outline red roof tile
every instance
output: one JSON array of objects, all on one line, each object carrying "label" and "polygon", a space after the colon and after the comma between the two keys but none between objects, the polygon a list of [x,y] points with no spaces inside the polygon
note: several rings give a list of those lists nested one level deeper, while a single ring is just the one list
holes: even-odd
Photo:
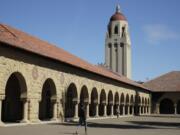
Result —
[{"label": "red roof tile", "polygon": [[143,85],[151,90],[155,92],[180,92],[180,71],[173,71],[171,72],[170,72],[166,74],[160,76],[156,78],[144,83]]},{"label": "red roof tile", "polygon": [[123,76],[120,76],[115,74],[110,71],[104,69],[94,65],[90,64],[87,62],[71,54],[66,51],[51,44],[47,42],[41,40],[35,37],[29,35],[23,32],[9,26],[2,24],[0,24],[0,42],[3,42],[7,44],[0,44],[1,45],[6,45],[11,46],[22,49],[26,51],[40,55],[46,57],[65,63],[81,69],[83,69],[96,74],[103,76],[107,78],[113,79],[124,83],[138,87],[147,90],[144,86],[133,81]]}]

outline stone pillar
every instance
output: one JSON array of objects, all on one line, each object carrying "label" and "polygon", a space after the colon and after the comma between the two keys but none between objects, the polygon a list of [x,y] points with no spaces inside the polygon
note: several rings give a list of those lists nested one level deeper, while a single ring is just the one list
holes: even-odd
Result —
[{"label": "stone pillar", "polygon": [[111,116],[115,115],[114,114],[114,109],[112,104],[111,106]]},{"label": "stone pillar", "polygon": [[160,114],[159,106],[161,105],[157,104],[156,105],[156,113],[159,114]]},{"label": "stone pillar", "polygon": [[174,107],[174,113],[176,116],[177,112],[177,104],[175,102]]},{"label": "stone pillar", "polygon": [[2,118],[2,100],[0,98],[0,125],[3,125]]},{"label": "stone pillar", "polygon": [[104,108],[104,115],[102,116],[106,117],[107,115],[107,107],[105,103]]},{"label": "stone pillar", "polygon": [[89,118],[89,104],[87,104],[86,107],[86,118]]},{"label": "stone pillar", "polygon": [[125,105],[122,106],[123,111],[123,115],[125,115]]},{"label": "stone pillar", "polygon": [[28,122],[28,111],[29,113],[28,109],[30,109],[28,107],[29,103],[27,99],[24,99],[23,102],[23,118],[21,122]]},{"label": "stone pillar", "polygon": [[95,117],[99,117],[99,105],[97,103],[96,108],[96,113]]},{"label": "stone pillar", "polygon": [[75,108],[74,119],[78,118],[78,103],[75,103]]},{"label": "stone pillar", "polygon": [[39,104],[40,100],[37,98],[31,98],[29,101],[29,119],[31,122],[38,123],[40,122],[39,117]]},{"label": "stone pillar", "polygon": [[57,103],[58,102],[54,101],[53,106],[53,116],[52,120],[57,120]]},{"label": "stone pillar", "polygon": [[134,115],[134,106],[132,104],[132,115]]},{"label": "stone pillar", "polygon": [[141,105],[138,106],[139,110],[139,115],[141,115]]}]

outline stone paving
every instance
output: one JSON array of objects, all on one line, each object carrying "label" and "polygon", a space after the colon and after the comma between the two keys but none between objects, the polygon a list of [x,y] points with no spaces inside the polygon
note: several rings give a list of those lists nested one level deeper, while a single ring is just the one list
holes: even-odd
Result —
[{"label": "stone paving", "polygon": [[[180,117],[178,116],[168,117],[160,116],[162,117],[156,116],[149,116],[145,117],[140,116],[142,117],[123,117],[118,119],[116,118],[112,119],[90,120],[88,120],[88,125],[87,134],[90,135],[180,135]],[[51,123],[47,124],[42,124],[26,125],[16,126],[0,127],[0,135],[13,135],[11,134],[20,135],[73,135],[76,131],[78,128],[79,135],[83,135],[85,134],[84,129],[84,127],[78,127],[77,128],[76,123],[66,123],[62,124],[56,123]]]}]

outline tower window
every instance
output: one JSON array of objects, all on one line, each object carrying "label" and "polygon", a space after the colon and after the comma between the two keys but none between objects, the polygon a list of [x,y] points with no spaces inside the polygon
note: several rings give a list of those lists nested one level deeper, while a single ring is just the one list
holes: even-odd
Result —
[{"label": "tower window", "polygon": [[118,34],[118,26],[115,26],[114,30],[114,34]]},{"label": "tower window", "polygon": [[124,37],[125,35],[125,27],[122,27],[122,36],[120,37]]}]

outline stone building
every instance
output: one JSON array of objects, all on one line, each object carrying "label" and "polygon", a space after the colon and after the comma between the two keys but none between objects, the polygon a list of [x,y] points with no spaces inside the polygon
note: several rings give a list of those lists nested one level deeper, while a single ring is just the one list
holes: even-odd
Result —
[{"label": "stone building", "polygon": [[[64,50],[30,35],[7,25],[0,24],[0,125],[5,125],[8,123],[40,123],[44,121],[55,121],[74,120],[78,118],[79,114],[78,115],[79,103],[85,103],[87,112],[86,114],[88,119],[95,118],[93,119],[113,117],[117,114],[117,110],[119,110],[121,116],[148,115],[158,110],[159,108],[155,109],[164,97],[172,95],[171,98],[174,104],[171,104],[171,107],[176,105],[179,106],[179,101],[174,99],[175,94],[171,91],[165,91],[162,95],[161,90],[164,90],[156,87],[151,87],[151,82],[144,83],[143,85],[131,80],[131,44],[128,29],[128,23],[126,18],[120,11],[119,7],[117,7],[116,11],[110,19],[105,44],[105,53],[106,57],[105,64],[106,68],[93,65],[69,53]],[[168,86],[176,83],[178,88],[180,83],[174,80],[174,82],[169,84]],[[172,87],[168,87],[169,90],[180,90]],[[159,85],[162,82],[156,81]],[[170,101],[163,101],[166,103]],[[151,103],[152,105],[152,112],[151,110]],[[177,77],[179,80],[180,76]]]},{"label": "stone building", "polygon": [[152,91],[152,113],[159,114],[180,114],[180,71],[173,71],[158,77],[149,81],[144,83],[143,85],[148,88]]},{"label": "stone building", "polygon": [[116,8],[116,12],[111,17],[108,26],[108,31],[106,35],[105,46],[105,63],[106,67],[114,72],[116,72],[121,75],[131,78],[131,44],[129,32],[128,27],[128,23],[126,17],[121,13],[119,5]]},{"label": "stone building", "polygon": [[[129,115],[127,116],[150,114],[151,110],[151,94],[149,90],[142,85],[135,82],[122,75],[116,73],[104,68],[90,64],[87,62],[65,51],[64,50],[9,26],[8,25],[0,24],[0,113],[0,121],[1,125],[12,122],[17,123],[25,122],[28,123],[39,123],[43,121],[52,121],[74,119],[78,119],[78,105],[82,102],[86,104],[87,113],[87,117],[91,118],[112,117],[117,114],[116,110],[119,109],[121,116]],[[125,24],[124,34],[127,34],[127,21],[121,19],[123,16],[117,8],[116,14],[112,16],[110,21],[113,26],[116,21],[119,24],[117,32],[120,34]],[[124,41],[124,47],[128,40]],[[121,42],[121,38],[117,40]],[[127,69],[127,66],[122,67]]]}]

